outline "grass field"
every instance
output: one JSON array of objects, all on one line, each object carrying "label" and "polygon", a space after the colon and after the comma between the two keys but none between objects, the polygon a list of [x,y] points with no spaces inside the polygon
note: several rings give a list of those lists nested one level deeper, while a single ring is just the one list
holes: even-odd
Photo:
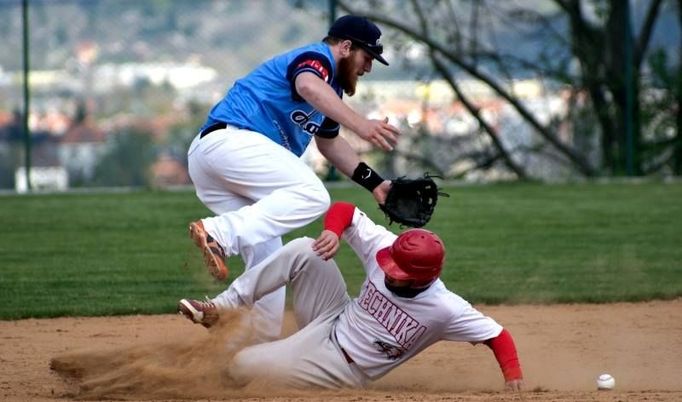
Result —
[{"label": "grass field", "polygon": [[[442,199],[428,228],[442,235],[448,252],[443,278],[450,289],[475,303],[530,303],[630,301],[682,297],[682,184],[643,183],[639,184],[568,184],[564,185],[510,184],[447,187],[451,197]],[[199,252],[191,245],[186,233],[187,222],[210,214],[191,191],[179,192],[142,192],[0,196],[0,317],[4,319],[71,315],[78,316],[173,312],[178,298],[211,296],[225,288],[225,284],[215,284],[204,271]],[[386,222],[368,193],[354,188],[331,189],[332,199],[353,201],[378,222]],[[350,248],[344,246],[337,259],[347,280],[351,294],[356,294],[364,275]],[[316,236],[322,227],[319,221],[288,235],[285,240],[301,235]],[[231,280],[242,270],[237,256],[230,258]]]}]

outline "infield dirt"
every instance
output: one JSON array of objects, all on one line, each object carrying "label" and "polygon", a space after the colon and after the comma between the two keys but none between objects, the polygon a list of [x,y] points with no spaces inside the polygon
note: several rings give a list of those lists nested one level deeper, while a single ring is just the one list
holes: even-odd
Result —
[{"label": "infield dirt", "polygon": [[[232,352],[225,347],[242,334],[227,329],[218,337],[176,315],[81,318],[37,319],[0,322],[0,399],[7,401],[56,401],[78,399],[170,400],[353,401],[682,401],[682,299],[671,301],[595,305],[509,306],[475,306],[509,329],[515,338],[525,376],[525,391],[521,393],[502,393],[503,382],[493,355],[487,346],[440,342],[372,385],[367,391],[290,391],[270,389],[264,384],[235,389],[221,373]],[[596,377],[606,371],[616,378],[615,391],[596,391]],[[293,329],[289,316],[287,333]]]}]

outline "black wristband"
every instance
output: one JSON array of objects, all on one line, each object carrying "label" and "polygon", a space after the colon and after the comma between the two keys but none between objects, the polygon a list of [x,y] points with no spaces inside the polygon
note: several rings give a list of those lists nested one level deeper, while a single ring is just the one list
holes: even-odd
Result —
[{"label": "black wristband", "polygon": [[371,192],[385,180],[375,171],[364,162],[360,162],[353,172],[351,179],[365,188]]}]

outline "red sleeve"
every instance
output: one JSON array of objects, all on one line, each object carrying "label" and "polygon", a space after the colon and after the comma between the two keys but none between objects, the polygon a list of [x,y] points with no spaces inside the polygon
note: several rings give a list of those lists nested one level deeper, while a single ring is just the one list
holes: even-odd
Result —
[{"label": "red sleeve", "polygon": [[517,353],[513,339],[509,331],[503,329],[501,333],[495,338],[490,339],[484,342],[488,346],[492,349],[506,381],[518,379],[522,379],[523,377]]},{"label": "red sleeve", "polygon": [[340,237],[346,228],[351,225],[355,209],[355,205],[347,202],[336,202],[332,204],[324,218],[324,229],[329,230],[335,233]]}]

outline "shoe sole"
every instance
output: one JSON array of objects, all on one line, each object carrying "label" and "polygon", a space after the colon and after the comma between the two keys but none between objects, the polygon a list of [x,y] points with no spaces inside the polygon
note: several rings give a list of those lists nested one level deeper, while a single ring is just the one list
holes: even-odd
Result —
[{"label": "shoe sole", "polygon": [[212,250],[207,241],[208,234],[196,223],[191,223],[189,229],[190,237],[194,242],[202,251],[204,262],[211,276],[218,281],[224,281],[227,277],[229,272],[226,266]]},{"label": "shoe sole", "polygon": [[[182,316],[196,324],[200,324],[206,328],[210,328],[214,323],[203,322],[206,317],[204,312],[199,311],[195,308],[192,305],[187,299],[181,299],[177,305],[177,310],[178,314]],[[202,318],[196,318],[200,316]]]},{"label": "shoe sole", "polygon": [[178,314],[183,316],[191,321],[195,323],[201,323],[201,320],[197,321],[195,318],[195,314],[201,313],[192,306],[186,299],[183,299],[178,302],[177,309]]}]

